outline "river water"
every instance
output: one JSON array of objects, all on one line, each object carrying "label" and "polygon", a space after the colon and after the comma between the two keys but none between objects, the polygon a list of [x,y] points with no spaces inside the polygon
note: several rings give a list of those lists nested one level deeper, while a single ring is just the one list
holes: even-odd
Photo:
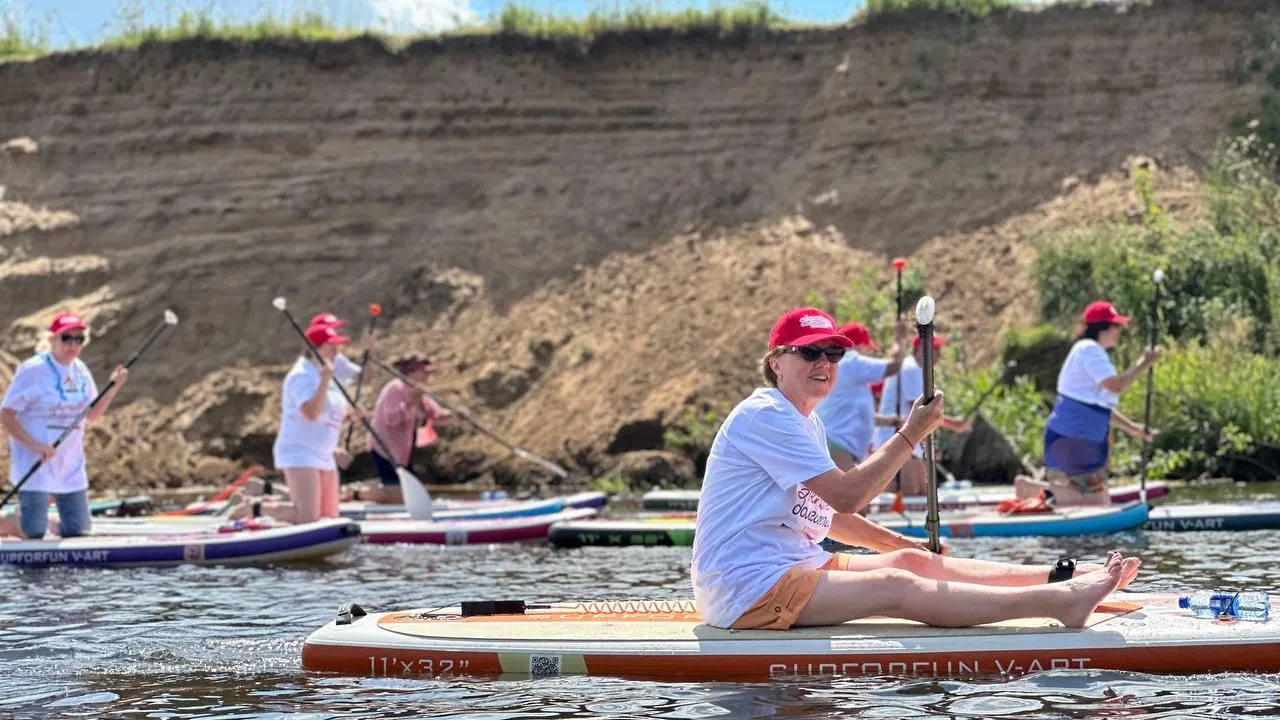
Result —
[{"label": "river water", "polygon": [[[1021,677],[958,681],[893,677],[778,680],[758,683],[661,683],[602,678],[504,679],[367,679],[303,673],[299,658],[304,637],[331,618],[340,602],[354,601],[371,611],[452,604],[464,599],[524,599],[543,603],[573,599],[690,598],[687,548],[593,548],[559,551],[534,542],[510,547],[359,546],[339,562],[318,566],[101,570],[0,568],[0,718],[472,718],[498,720],[519,718],[884,717],[1072,717],[1233,718],[1275,716],[1280,695],[1280,676],[1233,673],[1172,677],[1113,672],[1055,670]],[[1144,569],[1131,588],[1138,591],[1214,587],[1280,591],[1279,530],[1241,533],[1136,533],[1073,539],[956,540],[955,555],[1049,564],[1062,555],[1096,559],[1113,547],[1144,558]],[[1176,489],[1179,499],[1275,498],[1272,486]]]}]

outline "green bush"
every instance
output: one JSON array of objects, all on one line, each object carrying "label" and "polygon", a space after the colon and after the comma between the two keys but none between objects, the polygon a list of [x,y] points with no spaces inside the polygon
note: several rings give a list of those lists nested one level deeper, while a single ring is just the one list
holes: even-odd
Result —
[{"label": "green bush", "polygon": [[1033,272],[1040,293],[1042,317],[1062,325],[1076,323],[1082,308],[1093,299],[1106,298],[1135,319],[1126,335],[1126,348],[1131,351],[1148,337],[1154,288],[1152,272],[1159,267],[1165,271],[1159,311],[1160,334],[1178,342],[1207,338],[1211,330],[1235,315],[1253,319],[1253,351],[1263,352],[1275,345],[1277,333],[1275,322],[1280,300],[1272,291],[1280,287],[1280,271],[1275,262],[1280,253],[1280,191],[1261,159],[1250,157],[1244,141],[1222,147],[1206,175],[1213,223],[1181,231],[1170,231],[1163,211],[1143,187],[1144,174],[1135,177],[1139,197],[1143,199],[1140,225],[1116,221],[1037,239],[1037,255]]},{"label": "green bush", "polygon": [[[990,424],[1001,432],[1014,446],[1019,456],[1039,460],[1043,454],[1043,434],[1049,411],[1049,407],[1032,379],[1015,368],[1007,373],[1005,367],[982,369],[964,369],[949,356],[946,361],[937,364],[935,372],[935,384],[946,396],[946,411],[949,416],[963,416],[969,413],[982,396],[994,386],[995,388],[980,406],[980,414]],[[944,351],[944,357],[951,352]]]},{"label": "green bush", "polygon": [[996,12],[1005,12],[1013,10],[1017,5],[1011,0],[866,0],[862,12],[869,16],[913,11],[962,15],[984,18]]},{"label": "green bush", "polygon": [[[1237,463],[1256,452],[1259,444],[1280,445],[1280,360],[1250,351],[1252,331],[1248,320],[1238,319],[1217,329],[1207,341],[1196,340],[1166,355],[1155,365],[1152,425],[1160,431],[1153,468],[1164,475],[1189,476],[1226,473],[1229,463]],[[1121,397],[1121,410],[1132,419],[1142,423],[1145,399],[1145,377]],[[1263,468],[1265,475],[1274,475],[1280,468]]]}]

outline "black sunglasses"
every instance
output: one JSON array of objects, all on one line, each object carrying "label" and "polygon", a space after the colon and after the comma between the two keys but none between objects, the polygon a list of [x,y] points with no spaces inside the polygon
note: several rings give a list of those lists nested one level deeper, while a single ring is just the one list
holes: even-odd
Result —
[{"label": "black sunglasses", "polygon": [[836,363],[840,361],[846,353],[846,349],[842,346],[838,346],[823,348],[813,345],[808,345],[804,346],[787,346],[784,351],[798,353],[805,361],[812,362],[818,360],[820,356],[824,354],[829,362]]},{"label": "black sunglasses", "polygon": [[62,334],[60,338],[62,342],[66,343],[83,344],[85,337],[84,335],[74,335]]}]

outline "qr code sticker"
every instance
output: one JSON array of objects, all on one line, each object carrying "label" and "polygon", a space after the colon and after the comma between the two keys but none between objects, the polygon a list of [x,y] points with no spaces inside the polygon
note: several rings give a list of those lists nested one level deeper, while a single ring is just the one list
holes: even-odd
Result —
[{"label": "qr code sticker", "polygon": [[532,655],[530,658],[530,674],[534,676],[558,676],[561,672],[561,656]]}]

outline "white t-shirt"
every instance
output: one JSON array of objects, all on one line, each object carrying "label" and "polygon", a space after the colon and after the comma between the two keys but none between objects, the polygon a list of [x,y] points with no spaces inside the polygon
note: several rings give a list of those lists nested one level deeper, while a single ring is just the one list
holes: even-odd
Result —
[{"label": "white t-shirt", "polygon": [[859,353],[850,352],[839,362],[834,385],[828,396],[819,403],[815,411],[819,415],[828,436],[851,452],[860,460],[868,456],[875,427],[875,399],[868,384],[881,380],[891,361],[884,359],[869,358]]},{"label": "white t-shirt", "polygon": [[[906,355],[899,373],[886,379],[882,389],[880,404],[880,415],[891,416],[895,414],[893,410],[896,390],[898,383],[902,383],[901,403],[896,414],[905,421],[910,414],[913,403],[923,394],[923,371],[912,355]],[[874,447],[878,448],[890,439],[897,430],[891,426],[877,426],[875,433]],[[923,457],[923,442],[913,449],[914,457]]]},{"label": "white t-shirt", "polygon": [[[33,439],[50,446],[97,395],[98,389],[87,366],[78,358],[68,366],[59,364],[47,353],[40,353],[19,365],[3,400],[2,407],[14,411],[20,424]],[[63,494],[85,490],[88,486],[83,445],[83,421],[56,449],[54,457],[43,464],[23,486],[22,490]],[[35,452],[11,437],[9,441],[10,455],[10,484],[16,484],[39,459]]]},{"label": "white t-shirt", "polygon": [[796,566],[815,569],[826,563],[831,555],[818,545],[829,533],[834,509],[801,484],[836,467],[828,452],[821,419],[814,412],[805,418],[777,388],[758,388],[729,414],[718,431],[711,448],[699,502],[690,574],[697,608],[709,625],[727,628],[760,599],[787,570]]},{"label": "white t-shirt", "polygon": [[296,361],[284,379],[282,397],[282,416],[280,429],[273,447],[273,460],[276,468],[312,468],[326,470],[336,470],[334,454],[338,444],[343,420],[348,410],[348,405],[337,383],[352,379],[360,367],[339,354],[333,363],[335,371],[326,394],[325,405],[316,421],[309,421],[302,413],[302,405],[315,393],[320,381],[319,368],[305,356]]},{"label": "white t-shirt", "polygon": [[1059,394],[1080,402],[1112,408],[1118,404],[1118,396],[1099,385],[1100,382],[1118,374],[1106,350],[1094,340],[1082,339],[1075,343],[1069,353],[1060,371],[1057,381],[1057,390]]}]

